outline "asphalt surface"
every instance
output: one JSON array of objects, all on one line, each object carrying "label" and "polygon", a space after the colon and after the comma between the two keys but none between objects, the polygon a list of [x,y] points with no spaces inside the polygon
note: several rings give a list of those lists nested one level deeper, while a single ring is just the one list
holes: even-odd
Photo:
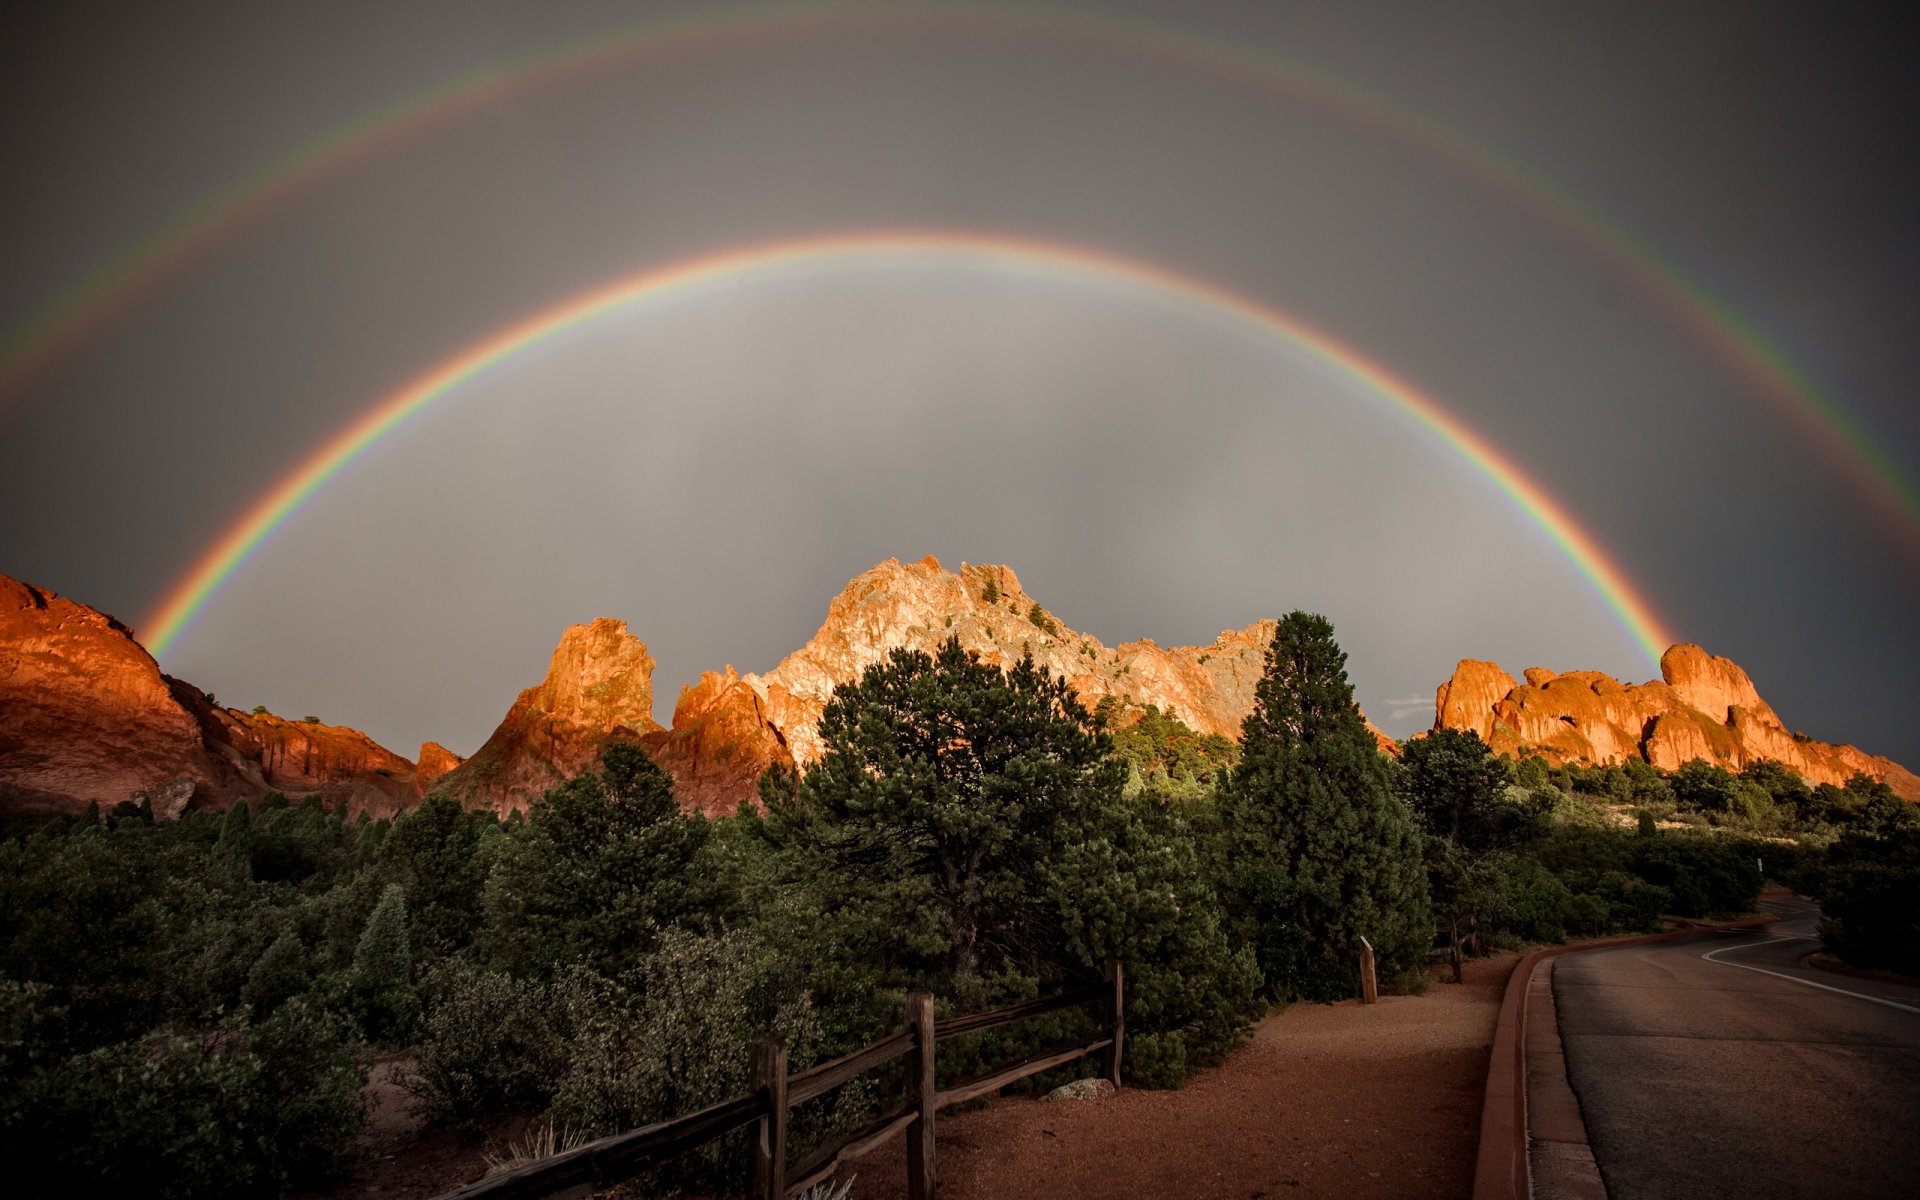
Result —
[{"label": "asphalt surface", "polygon": [[1765,901],[1762,907],[1783,917],[1767,929],[1573,954],[1557,960],[1553,987],[1570,1080],[1581,1104],[1593,1153],[1613,1200],[1740,1198],[1920,1198],[1920,988],[1801,968],[1800,959],[1817,950],[1817,908],[1802,901]]}]

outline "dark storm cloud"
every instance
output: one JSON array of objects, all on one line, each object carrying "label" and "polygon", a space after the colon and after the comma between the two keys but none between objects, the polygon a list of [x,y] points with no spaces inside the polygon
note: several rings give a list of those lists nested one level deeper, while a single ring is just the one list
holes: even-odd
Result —
[{"label": "dark storm cloud", "polygon": [[[748,241],[878,226],[968,227],[1103,247],[1227,284],[1334,330],[1433,392],[1549,488],[1617,557],[1677,633],[1745,664],[1791,726],[1920,762],[1904,696],[1920,644],[1910,617],[1920,580],[1839,473],[1688,328],[1523,204],[1334,114],[1174,62],[1083,44],[888,29],[760,39],[578,78],[485,107],[336,173],[173,273],[0,411],[0,568],[135,620],[270,483],[379,397],[485,332],[622,272]],[[1438,442],[1276,351],[1128,301],[1040,283],[903,277],[731,295],[605,326],[513,362],[387,441],[281,530],[166,664],[226,698],[351,722],[403,750],[427,736],[471,752],[569,620],[621,615],[655,648],[663,699],[702,668],[765,669],[809,634],[845,578],[886,555],[1010,562],[1056,613],[1100,637],[1187,642],[1299,605],[1327,611],[1351,652],[1363,702],[1402,732],[1424,722],[1418,703],[1462,655],[1645,677],[1645,662],[1562,556]],[[1157,20],[1345,80],[1501,149],[1721,297],[1835,396],[1909,477],[1920,465],[1913,389],[1920,354],[1902,320],[1916,310],[1914,107],[1892,11],[1664,5],[1561,6],[1137,5],[1096,10]],[[222,183],[357,114],[473,66],[673,9],[659,5],[462,5],[45,9],[5,43],[0,313],[10,328],[98,262]]]}]

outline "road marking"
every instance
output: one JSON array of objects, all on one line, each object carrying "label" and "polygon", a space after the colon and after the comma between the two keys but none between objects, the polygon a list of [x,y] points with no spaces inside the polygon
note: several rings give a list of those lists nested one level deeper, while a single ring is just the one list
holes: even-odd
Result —
[{"label": "road marking", "polygon": [[[1809,980],[1754,966],[1726,961],[1714,956],[1743,946],[1728,946],[1702,954],[1701,958],[1707,961],[1765,974],[1799,984],[1861,999],[1912,1013],[1920,1013],[1920,1008],[1878,997]],[[1768,940],[1789,940],[1782,937]],[[1765,943],[1747,943],[1751,946]]]}]

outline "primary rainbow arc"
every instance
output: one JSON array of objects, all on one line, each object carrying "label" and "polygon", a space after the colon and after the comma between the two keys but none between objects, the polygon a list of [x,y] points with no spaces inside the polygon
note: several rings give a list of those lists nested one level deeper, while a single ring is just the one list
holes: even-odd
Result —
[{"label": "primary rainbow arc", "polygon": [[1539,527],[1583,576],[1650,662],[1656,662],[1672,640],[1648,603],[1606,551],[1542,487],[1432,397],[1327,332],[1241,293],[1155,265],[1084,247],[973,232],[881,231],[791,239],[738,248],[639,270],[554,304],[474,342],[383,399],[269,489],[212,545],[166,595],[143,627],[147,644],[156,657],[167,652],[224,584],[273,533],[329,480],[406,420],[489,368],[572,328],[648,301],[685,300],[732,285],[750,272],[755,282],[867,271],[953,270],[1035,278],[1119,291],[1193,314],[1292,350],[1416,421],[1460,455]]},{"label": "primary rainbow arc", "polygon": [[1460,131],[1323,72],[1218,38],[1118,15],[1083,13],[1034,5],[877,4],[838,0],[799,7],[761,3],[631,23],[555,43],[444,79],[350,120],[237,178],[165,223],[67,289],[0,341],[0,399],[69,351],[163,278],[247,223],[353,163],[440,123],[537,87],[649,57],[668,57],[774,37],[936,26],[1031,38],[1056,38],[1172,63],[1307,104],[1459,172],[1555,230],[1638,288],[1793,425],[1837,468],[1916,563],[1920,563],[1920,485],[1843,406],[1724,302],[1599,210]]}]

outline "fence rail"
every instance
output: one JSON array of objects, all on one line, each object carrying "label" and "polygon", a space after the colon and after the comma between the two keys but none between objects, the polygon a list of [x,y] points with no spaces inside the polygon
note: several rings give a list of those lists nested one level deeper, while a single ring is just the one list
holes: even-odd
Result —
[{"label": "fence rail", "polygon": [[[620,1134],[483,1179],[444,1196],[439,1200],[523,1200],[586,1196],[742,1128],[753,1128],[750,1195],[756,1200],[786,1200],[830,1178],[842,1166],[905,1134],[909,1200],[930,1200],[934,1186],[934,1120],[937,1110],[997,1091],[1014,1082],[1092,1054],[1104,1052],[1103,1075],[1118,1088],[1124,1043],[1124,970],[1110,960],[1100,983],[986,1012],[935,1021],[931,993],[913,991],[906,999],[904,1028],[869,1045],[796,1074],[787,1073],[787,1048],[769,1039],[755,1044],[749,1092],[690,1114]],[[935,1084],[936,1043],[956,1037],[995,1030],[1033,1017],[1089,1003],[1100,1005],[1100,1029],[1093,1039],[1052,1049],[939,1090]],[[786,1138],[790,1110],[897,1058],[907,1059],[905,1094],[900,1104],[788,1165]]]}]

